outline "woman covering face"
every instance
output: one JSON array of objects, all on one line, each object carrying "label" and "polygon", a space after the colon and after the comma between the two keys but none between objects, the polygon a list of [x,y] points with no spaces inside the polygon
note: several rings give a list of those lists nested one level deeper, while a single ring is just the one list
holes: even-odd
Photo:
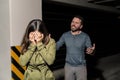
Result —
[{"label": "woman covering face", "polygon": [[56,44],[54,39],[50,37],[50,34],[48,33],[46,28],[42,20],[38,19],[33,19],[35,20],[30,21],[26,29],[26,31],[21,44],[22,48],[20,58],[19,57],[20,65],[23,66],[27,66],[27,70],[26,68],[24,75],[24,80],[55,80],[55,79],[52,72],[49,68],[48,65],[52,65],[54,63],[56,50]]}]

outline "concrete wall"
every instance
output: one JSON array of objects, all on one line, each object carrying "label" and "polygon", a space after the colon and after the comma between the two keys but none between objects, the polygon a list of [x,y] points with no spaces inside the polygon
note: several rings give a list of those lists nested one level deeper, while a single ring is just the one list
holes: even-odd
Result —
[{"label": "concrete wall", "polygon": [[0,0],[0,65],[1,63],[0,68],[0,80],[11,80],[11,57],[10,52],[11,46],[13,46],[20,45],[25,29],[28,23],[31,19],[38,18],[42,18],[42,0]]},{"label": "concrete wall", "polygon": [[18,45],[20,44],[22,38],[25,31],[25,29],[30,20],[36,18],[41,18],[42,15],[41,10],[41,0],[11,0],[10,3],[10,20],[11,32],[10,30],[11,34],[11,46]]},{"label": "concrete wall", "polygon": [[10,74],[10,30],[9,15],[9,0],[0,0],[0,80],[10,80],[11,75]]}]

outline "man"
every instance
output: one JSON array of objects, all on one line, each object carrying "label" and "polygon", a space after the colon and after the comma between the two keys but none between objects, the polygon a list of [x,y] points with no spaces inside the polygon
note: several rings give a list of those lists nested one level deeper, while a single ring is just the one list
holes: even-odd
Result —
[{"label": "man", "polygon": [[87,80],[87,73],[86,66],[85,53],[84,55],[85,51],[85,49],[87,54],[91,54],[95,48],[95,43],[92,47],[90,37],[87,35],[89,34],[87,34],[81,30],[83,26],[83,18],[80,16],[74,16],[71,22],[71,30],[67,32],[63,33],[63,34],[60,38],[57,43],[57,51],[64,43],[66,46],[66,57],[65,62],[66,60],[65,65],[65,80]]}]

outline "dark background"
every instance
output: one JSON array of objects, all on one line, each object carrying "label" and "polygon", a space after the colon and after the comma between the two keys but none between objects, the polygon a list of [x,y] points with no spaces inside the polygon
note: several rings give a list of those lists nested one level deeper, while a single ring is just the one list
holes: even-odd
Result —
[{"label": "dark background", "polygon": [[[96,44],[96,49],[95,56],[98,58],[106,57],[109,56],[114,55],[120,52],[120,41],[119,37],[120,31],[119,32],[120,26],[120,19],[118,18],[119,14],[102,10],[93,9],[89,8],[82,7],[74,5],[67,4],[54,2],[46,1],[43,0],[42,7],[42,13],[43,19],[47,27],[53,38],[57,41],[59,39],[63,32],[70,30],[70,23],[73,17],[73,16],[77,14],[82,16],[84,19],[84,24],[83,31],[89,34],[91,38],[92,42]],[[64,63],[65,55],[65,49],[64,47],[59,51],[57,51],[57,55],[56,56],[57,60],[56,60],[54,65],[53,66],[56,64],[63,64],[56,67],[63,67]]]}]

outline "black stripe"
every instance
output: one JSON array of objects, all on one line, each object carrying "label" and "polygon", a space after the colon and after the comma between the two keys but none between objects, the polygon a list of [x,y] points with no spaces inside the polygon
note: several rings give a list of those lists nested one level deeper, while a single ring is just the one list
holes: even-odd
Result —
[{"label": "black stripe", "polygon": [[20,80],[20,79],[12,70],[12,78],[15,80]]},{"label": "black stripe", "polygon": [[13,47],[10,48],[13,50],[19,57],[20,55],[19,49],[18,51],[17,48],[13,46]]},{"label": "black stripe", "polygon": [[14,58],[11,57],[12,62],[21,73],[22,73],[23,75],[25,70],[16,62]]}]

